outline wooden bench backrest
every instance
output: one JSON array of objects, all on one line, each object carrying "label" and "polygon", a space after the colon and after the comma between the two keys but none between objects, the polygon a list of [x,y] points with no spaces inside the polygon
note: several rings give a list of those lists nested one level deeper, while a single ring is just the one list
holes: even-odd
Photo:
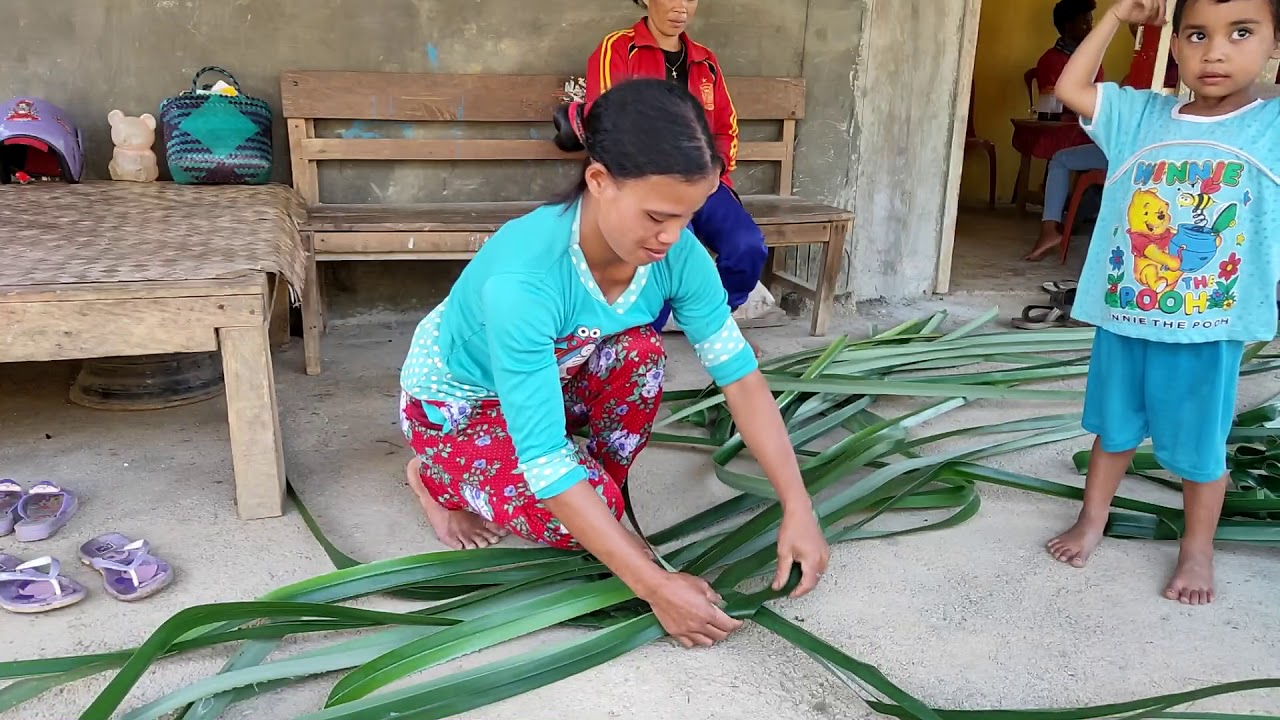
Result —
[{"label": "wooden bench backrest", "polygon": [[[548,139],[491,139],[317,138],[314,124],[318,120],[391,121],[414,123],[539,122],[550,124],[554,108],[563,103],[565,76],[535,75],[442,75],[421,73],[294,71],[281,73],[282,111],[287,121],[294,185],[309,205],[319,205],[318,161],[341,160],[493,161],[564,160],[582,156],[562,152]],[[779,195],[791,196],[796,121],[804,117],[804,80],[798,78],[726,77],[739,121],[782,121],[781,138],[776,141],[739,143],[739,162],[779,162]]]}]

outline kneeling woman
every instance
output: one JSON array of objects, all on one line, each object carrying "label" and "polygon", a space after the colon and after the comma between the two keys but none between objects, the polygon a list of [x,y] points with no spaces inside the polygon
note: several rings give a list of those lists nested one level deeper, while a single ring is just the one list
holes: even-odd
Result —
[{"label": "kneeling woman", "polygon": [[[704,367],[721,387],[744,440],[774,486],[785,510],[778,543],[780,589],[793,560],[805,571],[795,597],[813,589],[829,556],[780,413],[750,350],[733,321],[711,257],[685,226],[719,183],[714,144],[701,109],[687,91],[659,80],[636,80],[605,93],[585,117],[581,129],[589,157],[578,186],[565,201],[546,205],[504,225],[471,260],[448,296],[418,326],[401,372],[403,428],[417,456],[409,465],[410,480],[438,537],[452,548],[484,547],[508,531],[544,545],[590,551],[652,607],[667,631],[687,646],[721,640],[740,625],[717,608],[715,592],[701,578],[664,571],[647,556],[642,543],[620,523],[624,511],[620,488],[647,440],[660,403],[665,357],[661,339],[650,325],[668,300]],[[569,433],[586,427],[590,439],[579,449]]]}]

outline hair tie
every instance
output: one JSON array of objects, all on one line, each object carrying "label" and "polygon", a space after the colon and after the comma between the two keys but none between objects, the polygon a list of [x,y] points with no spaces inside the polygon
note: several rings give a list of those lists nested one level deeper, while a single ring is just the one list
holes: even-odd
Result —
[{"label": "hair tie", "polygon": [[585,149],[585,129],[583,119],[586,109],[586,104],[580,101],[575,101],[565,105],[557,106],[554,111],[553,120],[556,130],[554,141],[557,147],[566,152],[577,152]]},{"label": "hair tie", "polygon": [[572,129],[579,142],[585,147],[585,135],[584,118],[587,110],[586,103],[581,101],[574,101],[569,104],[568,113],[569,122]]}]

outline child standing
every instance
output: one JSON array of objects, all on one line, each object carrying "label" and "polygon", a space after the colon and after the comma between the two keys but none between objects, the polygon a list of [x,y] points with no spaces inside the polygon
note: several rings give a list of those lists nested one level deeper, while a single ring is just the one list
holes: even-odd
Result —
[{"label": "child standing", "polygon": [[1109,173],[1099,217],[1077,293],[1073,317],[1097,327],[1087,385],[1083,420],[1085,429],[1097,436],[1087,475],[1083,507],[1074,526],[1047,544],[1057,560],[1082,568],[1103,535],[1110,503],[1138,445],[1149,436],[1160,465],[1183,479],[1185,526],[1178,562],[1163,595],[1186,604],[1208,604],[1214,599],[1213,540],[1226,491],[1226,443],[1234,416],[1237,381],[1245,342],[1273,340],[1277,321],[1275,289],[1280,267],[1280,245],[1272,235],[1280,206],[1280,150],[1273,133],[1280,119],[1280,102],[1258,100],[1253,86],[1270,58],[1280,57],[1280,0],[1175,0],[1172,51],[1194,100],[1184,102],[1163,94],[1092,81],[1113,34],[1125,23],[1163,24],[1167,0],[1117,0],[1070,60],[1055,90],[1060,99],[1081,117],[1082,125],[1107,156]]}]

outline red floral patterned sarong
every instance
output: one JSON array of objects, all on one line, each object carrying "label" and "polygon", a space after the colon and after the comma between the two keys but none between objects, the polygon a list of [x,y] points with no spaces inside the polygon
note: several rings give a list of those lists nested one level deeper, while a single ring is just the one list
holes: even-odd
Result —
[{"label": "red floral patterned sarong", "polygon": [[[428,492],[446,509],[471,511],[533,542],[566,549],[580,549],[568,531],[530,491],[523,475],[517,471],[518,461],[498,400],[485,400],[473,403],[427,401],[449,417],[453,425],[447,433],[429,419],[421,401],[402,394],[403,427],[411,446],[422,462],[421,479]],[[588,359],[563,381],[568,434],[587,427],[589,438],[578,450],[579,462],[587,469],[589,482],[619,520],[624,516],[624,504],[620,489],[638,452],[647,444],[661,399],[665,354],[660,335],[646,325],[603,340]]]}]

